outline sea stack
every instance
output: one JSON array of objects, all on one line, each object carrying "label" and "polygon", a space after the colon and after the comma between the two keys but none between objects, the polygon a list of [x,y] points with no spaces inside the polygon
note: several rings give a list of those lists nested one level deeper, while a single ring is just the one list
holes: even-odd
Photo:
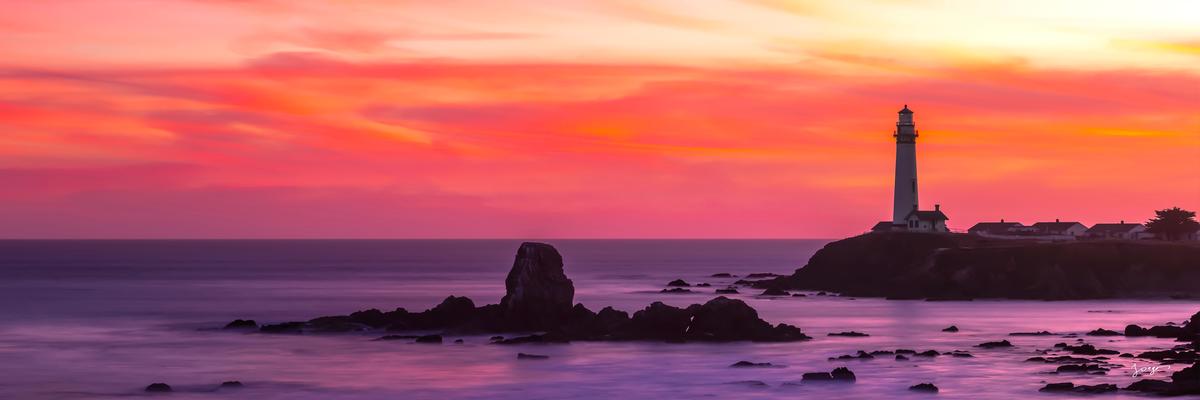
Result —
[{"label": "sea stack", "polygon": [[499,303],[505,322],[512,329],[546,330],[560,326],[567,318],[573,306],[574,287],[572,281],[564,274],[562,257],[554,247],[545,243],[525,242],[519,248],[512,268],[505,281],[506,294]]}]

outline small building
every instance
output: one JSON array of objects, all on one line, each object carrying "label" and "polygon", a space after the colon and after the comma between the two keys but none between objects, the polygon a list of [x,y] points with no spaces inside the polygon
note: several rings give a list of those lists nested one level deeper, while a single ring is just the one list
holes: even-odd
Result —
[{"label": "small building", "polygon": [[993,237],[1018,235],[1020,229],[1026,227],[1018,222],[1007,222],[1002,219],[998,222],[980,222],[968,229],[968,233],[983,236],[989,236]]},{"label": "small building", "polygon": [[1119,223],[1100,223],[1093,226],[1086,231],[1085,236],[1089,239],[1128,239],[1133,240],[1147,238],[1146,229],[1144,225],[1137,223],[1126,223],[1122,221]]},{"label": "small building", "polygon": [[915,208],[905,217],[907,225],[901,228],[909,231],[926,232],[947,232],[949,231],[946,225],[948,218],[940,209],[940,205],[935,205],[935,209],[931,211],[927,210],[919,210]]},{"label": "small building", "polygon": [[1079,222],[1063,222],[1057,219],[1053,222],[1039,222],[1030,226],[1036,230],[1038,236],[1044,236],[1070,238],[1074,238],[1082,236],[1087,232],[1087,227]]}]

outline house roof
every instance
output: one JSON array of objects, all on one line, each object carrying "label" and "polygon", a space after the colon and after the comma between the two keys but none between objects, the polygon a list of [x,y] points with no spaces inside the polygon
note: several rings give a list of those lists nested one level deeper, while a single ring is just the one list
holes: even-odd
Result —
[{"label": "house roof", "polygon": [[1128,233],[1144,225],[1140,224],[1130,223],[1102,223],[1094,225],[1086,233],[1101,234]]},{"label": "house roof", "polygon": [[980,222],[968,229],[968,232],[992,232],[997,233],[1006,232],[1011,228],[1024,226],[1018,222]]},{"label": "house roof", "polygon": [[1084,226],[1078,222],[1037,222],[1032,225],[1032,227],[1037,228],[1041,230],[1048,231],[1063,231],[1068,229],[1076,225]]},{"label": "house roof", "polygon": [[926,221],[947,220],[949,219],[942,211],[938,210],[913,210],[905,217],[906,219],[913,216],[915,214],[918,220]]},{"label": "house roof", "polygon": [[[873,231],[883,231],[890,230],[897,225],[890,221],[881,221],[874,225],[871,229]],[[899,225],[902,226],[904,225]]]}]

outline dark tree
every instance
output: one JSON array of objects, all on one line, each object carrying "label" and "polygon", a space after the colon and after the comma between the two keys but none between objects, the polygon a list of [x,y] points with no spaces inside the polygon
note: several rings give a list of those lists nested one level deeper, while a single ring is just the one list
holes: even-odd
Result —
[{"label": "dark tree", "polygon": [[1195,221],[1196,212],[1182,209],[1178,207],[1155,211],[1156,217],[1147,222],[1147,231],[1167,240],[1178,240],[1200,229],[1200,222]]}]

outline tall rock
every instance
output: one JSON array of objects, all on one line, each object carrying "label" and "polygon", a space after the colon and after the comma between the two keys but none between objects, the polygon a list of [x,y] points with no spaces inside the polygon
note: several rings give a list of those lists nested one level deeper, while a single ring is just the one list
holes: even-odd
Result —
[{"label": "tall rock", "polygon": [[519,247],[513,266],[505,280],[506,294],[500,302],[503,324],[510,329],[545,330],[560,326],[569,317],[573,304],[574,287],[572,281],[564,274],[562,257],[554,247],[544,243],[526,242]]}]

